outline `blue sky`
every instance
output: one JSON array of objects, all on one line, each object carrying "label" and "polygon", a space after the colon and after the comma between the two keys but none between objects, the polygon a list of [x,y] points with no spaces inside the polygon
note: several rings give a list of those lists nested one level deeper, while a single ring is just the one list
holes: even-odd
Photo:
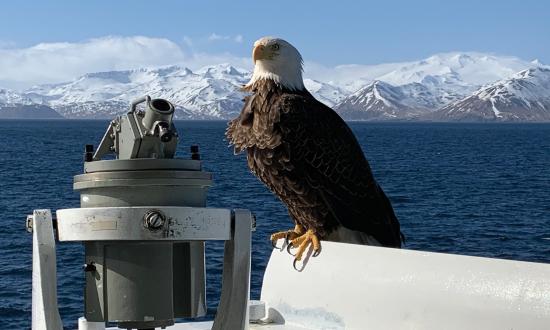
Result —
[{"label": "blue sky", "polygon": [[[530,60],[536,58],[550,64],[550,1],[464,1],[391,1],[387,0],[369,1],[257,1],[248,2],[226,1],[89,1],[20,1],[2,2],[0,17],[0,46],[5,47],[26,47],[43,42],[75,42],[107,35],[133,36],[138,35],[167,38],[179,44],[185,44],[185,40],[191,40],[195,49],[206,52],[229,52],[238,56],[249,56],[251,43],[261,35],[280,35],[295,44],[307,59],[329,65],[345,63],[379,63],[423,58],[434,53],[459,50],[488,52],[518,56]],[[208,40],[212,33],[221,37],[217,40]]]},{"label": "blue sky", "polygon": [[159,0],[155,1],[105,0],[83,1],[20,1],[2,2],[0,14],[0,88],[24,89],[34,84],[67,81],[87,72],[120,70],[176,64],[195,69],[205,65],[228,63],[248,69],[252,66],[250,55],[253,42],[261,36],[274,35],[288,40],[300,50],[306,63],[306,76],[314,72],[319,76],[323,71],[341,64],[375,64],[423,59],[436,53],[455,51],[474,51],[515,56],[528,61],[536,59],[550,65],[550,1],[540,0],[507,1],[469,0],[446,1],[422,0],[334,1],[177,1]]}]

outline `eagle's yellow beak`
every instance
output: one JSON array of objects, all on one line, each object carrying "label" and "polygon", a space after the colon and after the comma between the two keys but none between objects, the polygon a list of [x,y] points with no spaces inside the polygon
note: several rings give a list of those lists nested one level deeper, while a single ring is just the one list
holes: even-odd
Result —
[{"label": "eagle's yellow beak", "polygon": [[252,55],[254,63],[255,64],[257,60],[265,59],[266,58],[266,54],[265,47],[262,45],[258,45],[253,48],[253,50]]}]

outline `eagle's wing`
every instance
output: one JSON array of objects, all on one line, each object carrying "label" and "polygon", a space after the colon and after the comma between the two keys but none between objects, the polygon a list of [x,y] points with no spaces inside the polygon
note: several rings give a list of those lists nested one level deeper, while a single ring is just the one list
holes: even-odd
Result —
[{"label": "eagle's wing", "polygon": [[394,213],[390,202],[374,178],[369,165],[360,146],[350,128],[333,110],[311,97],[294,94],[286,94],[281,97],[278,105],[281,117],[278,124],[285,141],[290,149],[290,159],[295,171],[305,178],[310,188],[318,190],[330,211],[341,225],[349,229],[368,233],[378,240],[384,246],[400,247],[401,243],[400,225]]}]

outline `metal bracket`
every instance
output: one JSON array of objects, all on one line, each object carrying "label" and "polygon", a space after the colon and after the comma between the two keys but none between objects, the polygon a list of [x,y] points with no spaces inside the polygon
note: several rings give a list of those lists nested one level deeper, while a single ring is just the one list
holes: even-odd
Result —
[{"label": "metal bracket", "polygon": [[58,308],[57,299],[56,262],[55,244],[51,211],[49,210],[35,210],[32,216],[27,216],[27,225],[30,222],[33,234],[33,257],[32,280],[32,330],[62,330],[63,328]]},{"label": "metal bracket", "polygon": [[108,127],[97,149],[93,155],[93,161],[101,160],[100,159],[107,154],[113,153],[115,150],[113,151],[115,134],[116,134],[115,129],[116,125],[118,125],[118,118],[110,122]]},{"label": "metal bracket", "polygon": [[26,220],[25,225],[27,232],[32,233],[33,233],[33,227],[34,215],[27,215],[27,216]]},{"label": "metal bracket", "polygon": [[236,209],[234,212],[233,222],[234,226],[232,240],[225,242],[222,288],[221,296],[217,311],[213,325],[212,330],[235,329],[248,329],[249,325],[249,311],[248,307],[250,291],[251,246],[251,230],[253,222],[253,216],[248,210]]}]

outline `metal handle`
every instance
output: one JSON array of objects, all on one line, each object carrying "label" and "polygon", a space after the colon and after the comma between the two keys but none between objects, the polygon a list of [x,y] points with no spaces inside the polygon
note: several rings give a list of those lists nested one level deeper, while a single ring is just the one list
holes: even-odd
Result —
[{"label": "metal handle", "polygon": [[151,97],[148,95],[141,97],[133,101],[130,106],[130,111],[127,113],[130,114],[134,113],[136,109],[138,104],[145,102],[150,103]]}]

